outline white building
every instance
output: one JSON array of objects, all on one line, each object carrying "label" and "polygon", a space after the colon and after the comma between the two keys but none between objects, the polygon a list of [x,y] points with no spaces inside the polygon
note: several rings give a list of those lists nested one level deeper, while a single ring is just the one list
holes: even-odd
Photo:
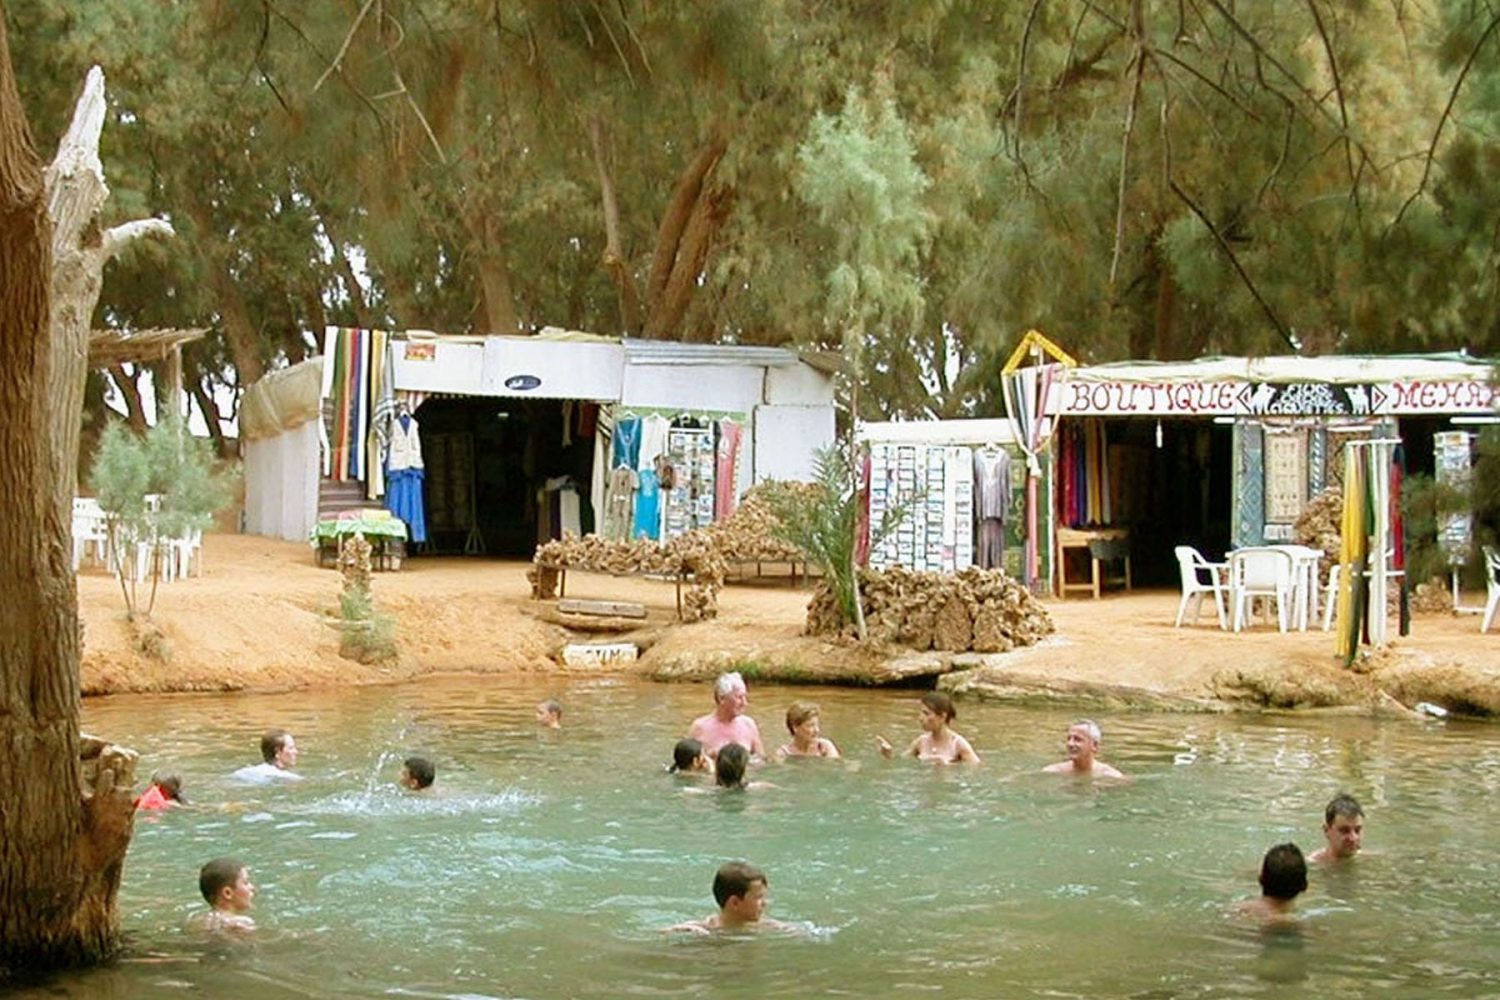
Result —
[{"label": "white building", "polygon": [[[537,541],[556,534],[558,517],[587,531],[594,529],[611,460],[608,441],[614,425],[647,419],[673,427],[673,439],[703,446],[704,498],[693,492],[694,512],[710,517],[761,479],[809,479],[814,451],[834,441],[833,357],[770,347],[690,344],[608,338],[550,328],[535,336],[445,336],[419,331],[389,334],[389,351],[371,333],[330,330],[324,355],[266,377],[247,390],[240,414],[245,468],[246,531],[290,539],[308,539],[321,508],[381,505],[368,427],[383,392],[417,423],[425,466],[429,552],[472,551],[528,558]],[[719,489],[709,468],[722,444],[733,485]],[[389,358],[389,380],[381,379],[379,357]],[[664,492],[663,518],[673,499]],[[574,494],[560,505],[553,494]]]}]

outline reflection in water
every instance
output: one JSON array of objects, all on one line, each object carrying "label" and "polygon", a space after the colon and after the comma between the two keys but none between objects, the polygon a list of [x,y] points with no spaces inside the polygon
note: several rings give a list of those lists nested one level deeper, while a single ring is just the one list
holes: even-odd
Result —
[{"label": "reflection in water", "polygon": [[[179,770],[196,807],[138,823],[121,891],[128,960],[106,970],[57,979],[31,996],[130,997],[191,993],[221,997],[768,997],[904,995],[1114,997],[1320,996],[1343,990],[1400,998],[1478,995],[1500,956],[1500,868],[1489,839],[1500,812],[1500,744],[1489,726],[1257,717],[1145,716],[1103,718],[1105,756],[1137,780],[1110,788],[1038,773],[1060,755],[1068,714],[963,704],[964,730],[986,765],[946,768],[877,757],[874,733],[907,729],[915,712],[913,693],[752,687],[751,709],[766,730],[794,698],[820,702],[824,731],[851,755],[847,762],[797,761],[751,771],[776,786],[745,793],[691,793],[660,769],[676,740],[709,700],[707,688],[582,679],[559,693],[556,679],[485,678],[346,692],[93,700],[84,705],[88,728],[142,751],[141,772]],[[1322,804],[1343,789],[1367,806],[1367,852],[1346,867],[1313,870],[1297,933],[1264,934],[1229,915],[1234,903],[1250,896],[1265,847],[1292,839],[1309,851],[1321,843]],[[712,871],[728,858],[750,858],[770,874],[770,915],[806,930],[739,940],[674,940],[659,929],[712,911]],[[209,946],[183,929],[202,904],[194,885],[199,864],[225,853],[245,860],[258,886],[253,943]],[[226,775],[256,758],[259,732],[273,725],[295,733],[305,782],[285,787],[237,787]],[[417,752],[437,763],[434,792],[413,795],[395,786],[402,759]],[[566,707],[562,731],[538,732],[533,706],[557,693]]]}]

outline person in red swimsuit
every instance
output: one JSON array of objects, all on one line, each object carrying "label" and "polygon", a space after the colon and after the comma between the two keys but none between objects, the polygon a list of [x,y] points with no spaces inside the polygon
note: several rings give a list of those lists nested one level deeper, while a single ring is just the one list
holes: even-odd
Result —
[{"label": "person in red swimsuit", "polygon": [[137,810],[159,811],[168,809],[175,805],[185,805],[186,801],[181,794],[181,778],[175,774],[153,775],[150,786],[136,801],[135,806]]}]

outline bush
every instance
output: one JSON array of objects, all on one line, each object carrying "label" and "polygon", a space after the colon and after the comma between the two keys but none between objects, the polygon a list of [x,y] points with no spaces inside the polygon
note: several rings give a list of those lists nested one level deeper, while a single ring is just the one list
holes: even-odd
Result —
[{"label": "bush", "polygon": [[179,417],[164,420],[139,437],[119,421],[106,427],[93,461],[90,478],[107,519],[112,567],[120,578],[129,617],[134,619],[139,612],[134,574],[127,569],[139,545],[150,546],[152,590],[144,613],[148,618],[153,608],[164,542],[210,528],[215,514],[230,497],[230,480],[216,472],[210,443],[188,433]]}]

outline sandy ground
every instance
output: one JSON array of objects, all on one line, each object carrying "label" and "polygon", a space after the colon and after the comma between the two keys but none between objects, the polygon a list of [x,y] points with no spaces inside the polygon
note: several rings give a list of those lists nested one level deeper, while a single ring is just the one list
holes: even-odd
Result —
[{"label": "sandy ground", "polygon": [[[400,571],[375,574],[376,607],[395,618],[400,655],[394,662],[364,666],[338,656],[339,633],[332,624],[341,580],[336,571],[315,566],[308,546],[250,536],[208,535],[202,576],[160,585],[149,627],[126,621],[119,583],[101,571],[85,570],[78,579],[80,613],[84,624],[83,689],[86,694],[150,691],[279,689],[397,681],[431,673],[571,670],[560,662],[565,643],[590,639],[557,626],[551,602],[532,602],[523,562],[455,558],[413,559]],[[1332,635],[1318,631],[1284,634],[1265,624],[1237,635],[1218,630],[1210,607],[1197,627],[1172,628],[1177,592],[1141,591],[1048,603],[1058,633],[1037,647],[978,660],[1002,688],[1116,687],[1186,699],[1215,699],[1249,705],[1307,706],[1366,703],[1380,689],[1409,704],[1426,698],[1471,711],[1500,715],[1500,631],[1481,636],[1475,615],[1418,616],[1412,635],[1366,661],[1358,674],[1337,667]],[[647,625],[633,635],[645,651],[632,669],[657,677],[705,676],[729,666],[785,680],[867,682],[902,651],[876,651],[800,636],[807,594],[774,577],[729,584],[721,593],[719,618],[691,625],[675,624],[671,583],[576,573],[568,575],[568,596],[643,603],[649,610]],[[142,650],[141,635],[154,627],[164,640],[155,656]],[[975,665],[974,658],[941,658],[941,669]]]}]

